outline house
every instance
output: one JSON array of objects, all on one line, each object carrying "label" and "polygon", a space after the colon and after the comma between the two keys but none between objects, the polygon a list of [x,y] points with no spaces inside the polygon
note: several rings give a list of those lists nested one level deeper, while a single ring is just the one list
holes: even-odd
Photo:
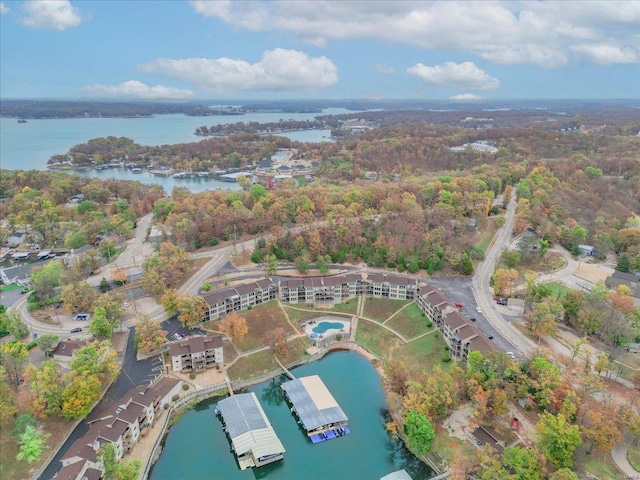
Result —
[{"label": "house", "polygon": [[6,239],[5,244],[7,247],[12,248],[16,248],[20,246],[26,238],[26,233],[22,232],[14,232]]},{"label": "house", "polygon": [[596,252],[594,247],[589,245],[578,245],[578,249],[580,250],[582,256],[592,256],[596,255]]},{"label": "house", "polygon": [[75,352],[88,344],[84,341],[70,340],[64,340],[59,342],[53,352],[53,359],[57,361],[66,366],[70,364]]},{"label": "house", "polygon": [[163,225],[154,225],[151,229],[148,238],[149,243],[154,244],[159,243],[168,238],[172,236],[172,232],[170,228]]},{"label": "house", "polygon": [[637,298],[640,298],[640,274],[629,273],[621,272],[616,270],[612,275],[606,278],[605,284],[608,288],[612,289],[620,285],[624,285],[630,288],[630,295]]},{"label": "house", "polygon": [[178,372],[187,370],[198,371],[217,365],[224,364],[222,336],[207,337],[203,336],[194,336],[178,342],[174,342],[170,344],[170,353],[172,360],[172,367],[174,372]]},{"label": "house", "polygon": [[5,285],[16,284],[23,285],[27,285],[30,280],[30,273],[35,265],[33,264],[28,264],[26,265],[22,265],[4,268],[0,269],[0,277]]},{"label": "house", "polygon": [[500,454],[504,449],[505,445],[505,441],[500,438],[499,436],[492,428],[484,426],[480,426],[472,432],[472,434],[478,444],[482,446],[487,445],[491,446],[496,453]]}]

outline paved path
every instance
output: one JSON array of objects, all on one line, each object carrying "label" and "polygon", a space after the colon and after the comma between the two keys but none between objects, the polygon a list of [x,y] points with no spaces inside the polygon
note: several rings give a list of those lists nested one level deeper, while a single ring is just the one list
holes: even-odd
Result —
[{"label": "paved path", "polygon": [[616,445],[611,453],[614,462],[619,470],[629,479],[640,479],[640,472],[634,469],[627,457],[628,448],[634,437],[628,433],[625,436],[625,443],[621,445]]}]

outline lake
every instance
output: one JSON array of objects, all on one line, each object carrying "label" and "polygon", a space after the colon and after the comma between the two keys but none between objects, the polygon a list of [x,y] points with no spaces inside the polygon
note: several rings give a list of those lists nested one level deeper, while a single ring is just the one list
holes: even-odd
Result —
[{"label": "lake", "polygon": [[[87,118],[30,120],[21,124],[14,118],[0,118],[0,168],[12,170],[46,170],[47,162],[52,155],[65,153],[73,146],[93,138],[111,136],[131,138],[138,143],[144,145],[158,145],[200,141],[204,139],[193,134],[197,127],[240,122],[257,122],[261,123],[276,122],[282,119],[313,120],[319,113],[252,113],[239,116],[218,115],[203,117],[192,117],[179,114],[161,115],[145,118]],[[130,171],[113,169],[101,171],[89,170],[78,171],[79,175],[101,178],[132,179],[145,183],[160,183],[169,194],[174,186],[184,186],[193,191],[220,188],[235,188],[230,184],[210,179],[186,179],[160,178],[144,175],[132,175]],[[311,142],[329,141],[330,130],[308,130],[281,134],[296,141]],[[341,108],[324,109],[322,114],[341,114],[354,112]]]},{"label": "lake", "polygon": [[300,480],[327,479],[342,480],[377,480],[394,471],[404,468],[414,480],[423,480],[431,477],[433,472],[408,451],[401,442],[392,438],[384,426],[388,420],[387,408],[379,376],[369,361],[354,352],[333,352],[319,361],[294,369],[292,373],[297,377],[318,374],[349,419],[351,434],[314,445],[299,427],[285,400],[280,384],[288,379],[283,376],[247,389],[255,394],[286,451],[284,460],[262,467],[241,471],[230,448],[230,444],[214,411],[218,398],[199,403],[194,409],[188,410],[170,430],[161,455],[150,473],[150,480],[198,479],[213,479],[230,480],[239,479]]}]

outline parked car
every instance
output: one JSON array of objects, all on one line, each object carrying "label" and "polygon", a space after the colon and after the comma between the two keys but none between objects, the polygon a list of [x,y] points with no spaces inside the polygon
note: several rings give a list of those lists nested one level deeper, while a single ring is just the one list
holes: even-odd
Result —
[{"label": "parked car", "polygon": [[70,333],[80,333],[82,332],[82,328],[81,327],[77,327],[72,329],[71,328]]},{"label": "parked car", "polygon": [[459,309],[464,307],[464,304],[459,302],[455,303],[456,308],[460,308]]},{"label": "parked car", "polygon": [[181,334],[176,332],[176,333],[173,334],[173,338],[178,341],[183,339],[184,338]]},{"label": "parked car", "polygon": [[482,313],[482,311],[480,307],[479,306],[477,307],[476,308],[477,313]]},{"label": "parked car", "polygon": [[79,314],[78,314],[74,317],[76,321],[85,321],[89,319],[90,315],[91,314],[85,313],[81,313]]},{"label": "parked car", "polygon": [[475,317],[471,317],[470,320],[470,321],[475,322],[476,322],[476,318]]}]

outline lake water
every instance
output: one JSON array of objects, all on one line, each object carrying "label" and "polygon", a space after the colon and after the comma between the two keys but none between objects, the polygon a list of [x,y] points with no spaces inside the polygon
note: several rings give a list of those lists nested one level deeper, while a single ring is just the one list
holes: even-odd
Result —
[{"label": "lake water", "polygon": [[293,370],[296,377],[318,374],[348,417],[351,434],[314,445],[299,427],[284,398],[280,384],[288,379],[283,376],[248,389],[256,395],[275,431],[286,450],[284,460],[262,467],[241,471],[230,448],[230,444],[214,411],[217,400],[208,400],[187,411],[170,430],[166,439],[163,452],[151,471],[150,480],[199,479],[233,480],[237,479],[302,480],[324,479],[343,480],[377,480],[394,471],[404,468],[414,480],[423,480],[431,477],[433,472],[409,452],[402,443],[393,439],[386,430],[387,409],[379,376],[368,360],[353,352],[334,352],[319,361]]},{"label": "lake water", "polygon": [[[191,117],[179,114],[171,115],[162,115],[146,118],[87,118],[30,120],[20,125],[15,118],[0,118],[0,168],[12,170],[46,170],[47,162],[52,155],[65,153],[73,146],[93,138],[111,136],[131,138],[138,143],[144,145],[158,145],[200,141],[204,138],[194,135],[196,128],[203,125],[208,126],[241,122],[257,122],[261,123],[276,122],[282,119],[313,120],[319,113],[254,113],[238,116],[223,116]],[[194,191],[219,188],[234,188],[232,184],[220,182],[210,179],[165,179],[144,175],[132,175],[130,171],[113,169],[101,171],[89,170],[77,171],[81,175],[100,178],[130,179],[148,183],[160,183],[169,194],[174,185],[187,187]],[[281,134],[297,141],[312,142],[329,141],[330,130],[308,130]],[[322,114],[341,114],[354,112],[345,109],[333,108],[324,110]]]}]

